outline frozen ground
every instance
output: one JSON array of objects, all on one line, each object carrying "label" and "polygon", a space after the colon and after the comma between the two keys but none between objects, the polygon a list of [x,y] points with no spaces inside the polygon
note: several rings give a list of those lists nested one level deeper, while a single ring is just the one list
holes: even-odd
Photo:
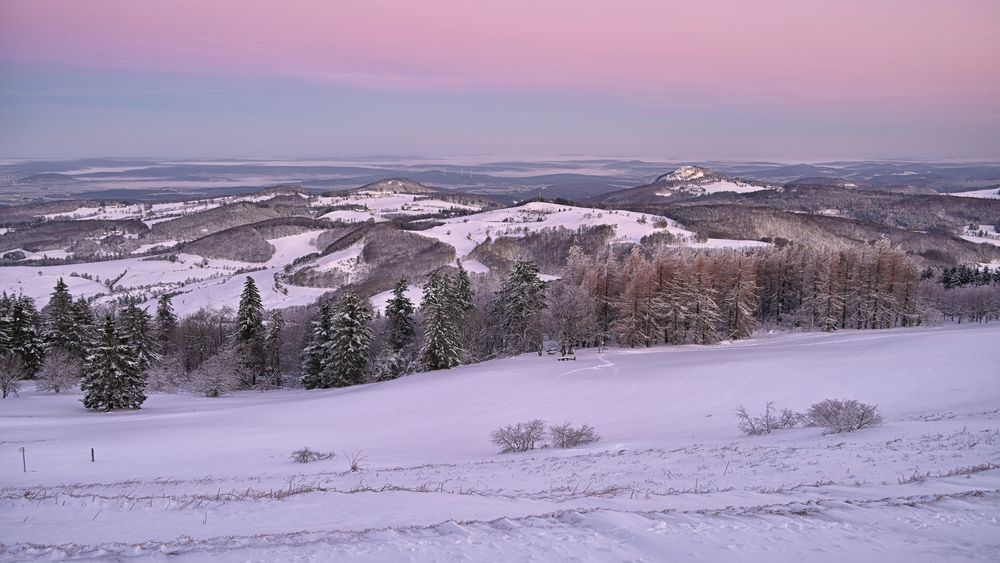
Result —
[{"label": "frozen ground", "polygon": [[[245,393],[220,399],[154,394],[140,412],[101,414],[84,412],[77,396],[49,396],[28,390],[0,405],[0,560],[99,558],[204,561],[364,560],[369,561],[516,560],[889,561],[996,560],[1000,555],[1000,324],[934,328],[770,335],[732,344],[582,352],[575,363],[529,355],[342,390]],[[739,435],[732,412],[740,403],[755,411],[767,401],[798,410],[829,396],[878,402],[887,424],[852,434],[826,435],[813,428],[786,430],[756,438]],[[605,438],[589,447],[500,455],[487,441],[498,425],[535,418],[593,424]],[[338,453],[334,459],[303,465],[289,461],[290,451],[305,446]],[[346,457],[361,450],[366,458],[358,472],[349,472]],[[20,447],[26,447],[27,473],[22,472]]]}]

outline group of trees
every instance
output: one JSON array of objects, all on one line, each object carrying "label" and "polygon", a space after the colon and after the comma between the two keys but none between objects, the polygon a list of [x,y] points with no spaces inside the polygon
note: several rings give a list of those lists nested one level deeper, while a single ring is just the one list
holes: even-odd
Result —
[{"label": "group of trees", "polygon": [[831,247],[788,246],[745,249],[711,249],[610,245],[593,254],[573,245],[559,278],[546,281],[533,262],[517,261],[505,277],[490,273],[471,277],[462,266],[441,268],[426,275],[419,304],[409,299],[407,279],[398,280],[382,314],[375,314],[366,300],[352,291],[341,291],[334,302],[322,302],[310,318],[309,309],[289,310],[290,322],[279,311],[265,311],[253,277],[246,278],[238,309],[206,310],[178,319],[168,294],[160,297],[153,316],[134,304],[96,310],[84,298],[74,299],[61,279],[41,313],[29,297],[1,295],[0,307],[0,373],[0,392],[15,392],[18,377],[37,377],[39,388],[58,392],[79,383],[86,407],[97,410],[140,407],[147,392],[185,388],[215,397],[236,389],[268,389],[288,384],[285,374],[300,372],[302,385],[308,389],[341,387],[394,378],[414,371],[443,369],[505,355],[552,350],[570,356],[577,347],[617,345],[635,347],[662,344],[711,344],[724,340],[748,338],[761,324],[807,330],[874,329],[916,325],[939,318],[985,322],[1000,318],[1000,286],[992,270],[961,266],[930,274],[899,248],[882,239],[872,244]]},{"label": "group of trees", "polygon": [[78,385],[84,393],[84,405],[88,408],[105,411],[123,408],[139,408],[145,399],[146,372],[157,358],[152,345],[151,317],[133,303],[119,311],[106,311],[100,322],[89,304],[84,298],[73,299],[61,277],[57,282],[46,307],[39,314],[32,299],[24,296],[0,295],[0,350],[4,350],[3,365],[4,395],[16,390],[17,380],[22,377],[37,377],[39,389],[57,392]]}]

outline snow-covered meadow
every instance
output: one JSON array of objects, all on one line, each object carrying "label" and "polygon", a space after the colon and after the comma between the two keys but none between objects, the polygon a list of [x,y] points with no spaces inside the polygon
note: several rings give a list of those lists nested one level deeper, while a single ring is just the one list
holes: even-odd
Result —
[{"label": "snow-covered meadow", "polygon": [[[219,399],[153,394],[140,411],[100,414],[84,411],[76,395],[42,395],[29,388],[0,404],[0,558],[7,560],[85,558],[199,561],[292,560],[578,560],[896,561],[997,560],[1000,548],[1000,325],[966,325],[897,330],[776,334],[710,347],[688,346],[582,351],[572,363],[533,354],[340,390],[245,392]],[[740,435],[733,412],[741,404],[754,413],[768,402],[802,411],[815,401],[837,397],[878,403],[886,424],[850,434],[825,435],[818,428],[797,428],[754,437]],[[603,436],[601,442],[570,450],[541,449],[522,454],[498,454],[488,438],[497,426],[534,418],[592,424]],[[334,458],[305,465],[291,462],[289,453],[304,446],[337,453]],[[363,455],[358,472],[348,470],[348,457]]]}]

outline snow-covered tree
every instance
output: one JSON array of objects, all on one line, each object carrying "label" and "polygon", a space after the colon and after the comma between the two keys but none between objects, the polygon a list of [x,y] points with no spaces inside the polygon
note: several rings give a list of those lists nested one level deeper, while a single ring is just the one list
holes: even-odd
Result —
[{"label": "snow-covered tree", "polygon": [[74,388],[78,385],[82,371],[82,363],[77,356],[63,349],[54,349],[46,354],[42,367],[37,376],[36,389],[40,391],[49,391],[57,394]]},{"label": "snow-covered tree", "polygon": [[272,311],[269,315],[265,330],[263,346],[264,352],[264,371],[270,385],[276,387],[280,387],[282,383],[280,355],[281,355],[282,335],[284,328],[284,321],[283,317],[279,311]]},{"label": "snow-covered tree", "polygon": [[173,309],[171,296],[168,294],[163,294],[158,298],[155,323],[156,331],[156,339],[158,347],[158,351],[165,354],[171,352],[171,347],[177,328],[178,319]]},{"label": "snow-covered tree", "polygon": [[83,399],[84,406],[89,409],[108,411],[118,409],[139,409],[147,397],[144,393],[146,382],[133,355],[135,350],[120,336],[113,318],[108,314],[84,366],[84,374],[80,386],[85,395]]},{"label": "snow-covered tree", "polygon": [[626,261],[623,273],[625,284],[622,292],[614,302],[614,308],[616,319],[612,327],[619,343],[624,346],[634,347],[639,346],[651,346],[659,341],[661,332],[660,320],[663,315],[663,308],[657,294],[657,279],[654,271],[639,247],[634,247],[629,259]]},{"label": "snow-covered tree", "polygon": [[234,391],[240,387],[240,376],[236,369],[238,352],[232,346],[221,349],[214,355],[205,360],[197,369],[192,372],[188,384],[193,391],[208,397],[216,398]]},{"label": "snow-covered tree", "polygon": [[739,261],[733,269],[732,275],[726,282],[728,286],[722,300],[723,317],[725,321],[725,336],[730,339],[742,339],[749,338],[758,324],[755,316],[756,302],[756,280],[752,267]]},{"label": "snow-covered tree", "polygon": [[453,284],[449,276],[440,271],[430,273],[423,289],[423,298],[421,304],[421,315],[424,328],[424,341],[420,353],[420,361],[427,370],[447,369],[458,365],[460,350],[452,288]]},{"label": "snow-covered tree", "polygon": [[330,338],[327,344],[321,375],[324,387],[342,387],[363,383],[369,366],[369,355],[373,334],[371,327],[372,314],[367,304],[352,292],[348,291],[340,297],[334,310],[330,333]]},{"label": "snow-covered tree", "polygon": [[559,342],[561,356],[573,354],[576,346],[592,339],[596,331],[596,317],[594,304],[585,288],[564,279],[551,284],[548,292],[548,303],[544,315],[545,324],[547,333]]},{"label": "snow-covered tree", "polygon": [[455,305],[457,310],[461,315],[473,308],[473,291],[470,277],[459,259],[458,264],[458,271],[455,278],[454,287],[454,291]]},{"label": "snow-covered tree", "polygon": [[61,349],[79,355],[83,355],[83,351],[74,317],[73,299],[63,279],[59,278],[56,283],[48,303],[44,310],[45,314],[45,329],[44,333],[45,345],[47,350]]},{"label": "snow-covered tree", "polygon": [[19,388],[19,383],[25,374],[24,365],[20,357],[13,352],[8,351],[0,353],[0,398],[6,399],[11,394],[17,395]]},{"label": "snow-covered tree", "polygon": [[527,351],[541,351],[542,337],[540,327],[540,314],[545,306],[545,283],[539,278],[537,265],[532,262],[517,261],[510,275],[506,278],[496,296],[492,309],[504,336],[504,349],[509,353],[519,353]]},{"label": "snow-covered tree", "polygon": [[252,277],[247,276],[245,282],[237,313],[235,339],[239,369],[244,385],[251,387],[256,386],[259,378],[262,374],[264,362],[263,353],[263,345],[264,329],[263,320],[264,314],[260,294]]},{"label": "snow-covered tree", "polygon": [[72,308],[74,322],[78,333],[79,350],[77,355],[81,362],[84,360],[94,339],[97,327],[97,320],[89,303],[84,297],[78,297],[74,302]]},{"label": "snow-covered tree", "polygon": [[693,342],[697,344],[713,344],[719,341],[717,328],[720,318],[720,314],[715,290],[701,264],[698,269],[695,274],[691,304],[689,310],[690,334]]},{"label": "snow-covered tree", "polygon": [[301,381],[305,389],[323,388],[322,372],[327,349],[331,336],[333,312],[329,304],[325,303],[320,308],[318,318],[313,321],[309,341],[303,351],[301,369],[302,374]]},{"label": "snow-covered tree", "polygon": [[130,303],[118,316],[119,333],[132,350],[131,357],[135,362],[137,368],[140,372],[144,372],[159,359],[154,350],[151,325],[151,317],[144,309],[140,309],[135,303]]},{"label": "snow-covered tree", "polygon": [[388,322],[388,342],[391,349],[398,352],[407,349],[413,344],[415,332],[414,323],[414,306],[405,293],[408,287],[407,279],[400,279],[394,287],[392,296],[387,303],[385,309],[385,315]]},{"label": "snow-covered tree", "polygon": [[41,322],[33,300],[27,296],[19,295],[12,300],[10,308],[8,331],[8,337],[10,344],[10,350],[20,358],[26,377],[33,377],[41,367],[44,356],[44,342],[41,332]]}]

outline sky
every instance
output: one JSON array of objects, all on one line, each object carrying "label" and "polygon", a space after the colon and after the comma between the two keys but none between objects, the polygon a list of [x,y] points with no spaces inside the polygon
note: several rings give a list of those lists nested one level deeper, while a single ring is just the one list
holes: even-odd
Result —
[{"label": "sky", "polygon": [[0,158],[135,157],[233,158],[392,155],[568,155],[717,159],[823,160],[837,158],[1000,159],[1000,2],[993,0],[761,0],[757,1],[589,0],[295,0],[0,0]]}]

